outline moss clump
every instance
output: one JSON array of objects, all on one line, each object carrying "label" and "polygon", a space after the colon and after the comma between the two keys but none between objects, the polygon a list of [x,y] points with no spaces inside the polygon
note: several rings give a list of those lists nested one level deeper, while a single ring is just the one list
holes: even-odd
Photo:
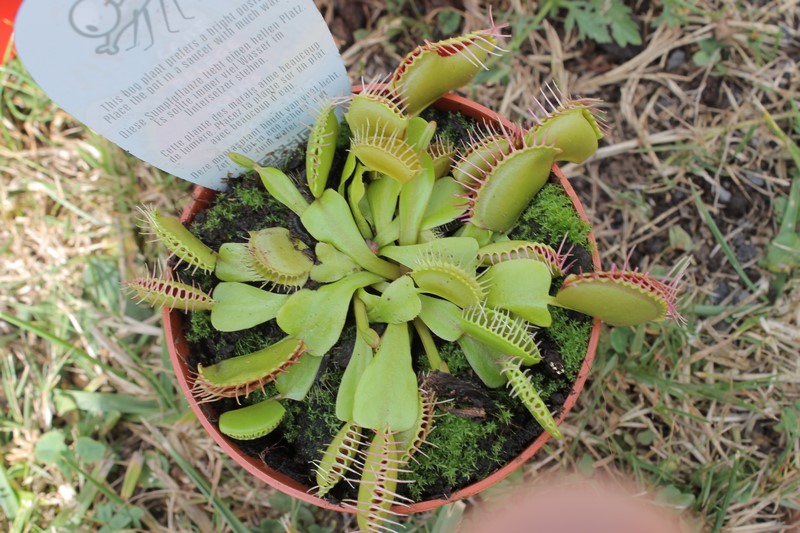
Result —
[{"label": "moss clump", "polygon": [[188,343],[199,343],[204,340],[213,336],[216,332],[211,323],[210,312],[206,311],[196,311],[189,314],[189,327],[186,332],[185,336]]},{"label": "moss clump", "polygon": [[541,398],[546,401],[556,392],[568,388],[570,384],[564,379],[552,377],[543,373],[529,373],[531,382]]},{"label": "moss clump", "polygon": [[230,190],[218,193],[216,200],[210,208],[198,214],[189,229],[205,243],[217,243],[232,242],[245,242],[250,231],[255,231],[269,227],[284,226],[291,213],[288,209],[268,194],[257,175],[251,172],[232,181]]},{"label": "moss clump", "polygon": [[470,132],[474,131],[476,122],[472,119],[463,114],[448,112],[430,108],[421,113],[421,117],[426,120],[436,122],[437,127],[436,132],[437,137],[444,141],[453,143],[453,145],[458,146],[462,145],[470,137]]},{"label": "moss clump", "polygon": [[320,458],[321,451],[325,449],[344,423],[336,417],[335,410],[336,397],[339,383],[343,374],[342,370],[329,368],[324,373],[319,381],[313,385],[305,399],[301,402],[293,401],[283,401],[282,405],[286,408],[286,414],[281,424],[282,436],[284,440],[292,446],[293,458],[297,463],[309,465]]},{"label": "moss clump", "polygon": [[447,365],[451,373],[456,376],[459,376],[466,372],[471,372],[471,367],[463,352],[457,343],[446,343],[439,347],[440,355]]},{"label": "moss clump", "polygon": [[587,237],[592,227],[581,218],[575,210],[570,199],[565,193],[563,187],[556,183],[548,183],[537,193],[528,209],[524,213],[510,235],[512,239],[530,240],[544,243],[556,247],[560,244],[565,235],[571,243],[584,248],[590,249],[590,243]]},{"label": "moss clump", "polygon": [[242,355],[261,350],[276,343],[279,339],[273,338],[266,335],[259,331],[250,329],[252,330],[245,330],[242,336],[237,339],[234,345],[235,346],[234,351],[235,355]]},{"label": "moss clump", "polygon": [[[496,465],[501,462],[500,455],[504,441],[494,435],[497,431],[498,425],[495,421],[479,421],[461,417],[447,413],[437,418],[435,429],[428,437],[428,442],[433,445],[423,448],[427,457],[417,457],[418,463],[412,462],[413,474],[403,474],[400,479],[415,480],[407,486],[411,498],[419,501],[437,487],[461,487],[483,477],[487,464]],[[486,448],[487,439],[493,443]]]},{"label": "moss clump", "polygon": [[266,206],[269,198],[257,189],[240,187],[236,189],[242,204],[247,207],[253,209],[260,209]]},{"label": "moss clump", "polygon": [[547,329],[550,336],[559,347],[564,365],[565,373],[570,382],[574,381],[585,358],[592,322],[588,317],[581,318],[575,313],[564,309],[551,307],[552,325]]}]

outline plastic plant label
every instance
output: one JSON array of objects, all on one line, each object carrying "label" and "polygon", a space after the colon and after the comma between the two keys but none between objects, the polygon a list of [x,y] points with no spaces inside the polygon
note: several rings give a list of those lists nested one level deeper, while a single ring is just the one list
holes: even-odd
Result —
[{"label": "plastic plant label", "polygon": [[224,178],[244,171],[225,155],[235,150],[266,166],[282,164],[287,154],[307,137],[317,102],[326,96],[339,96],[351,93],[346,70],[328,28],[312,0],[63,0],[24,0],[14,25],[18,53],[35,80],[58,105],[133,155],[169,173],[210,188],[224,189]]}]

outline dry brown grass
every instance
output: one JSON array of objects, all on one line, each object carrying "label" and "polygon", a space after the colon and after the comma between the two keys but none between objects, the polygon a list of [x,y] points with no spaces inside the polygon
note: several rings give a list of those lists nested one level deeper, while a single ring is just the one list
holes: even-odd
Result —
[{"label": "dry brown grass", "polygon": [[[798,140],[800,88],[800,9],[794,1],[739,3],[703,0],[680,27],[651,26],[661,8],[646,1],[635,2],[645,44],[624,49],[582,42],[556,18],[519,38],[520,52],[495,64],[496,82],[470,92],[474,98],[517,120],[525,118],[540,85],[553,79],[574,95],[603,98],[613,129],[597,155],[585,165],[565,168],[593,218],[605,263],[621,263],[632,253],[632,262],[659,272],[687,253],[694,256],[683,304],[689,328],[656,326],[606,334],[590,385],[568,421],[565,438],[524,468],[528,478],[545,471],[601,472],[632,479],[665,506],[681,510],[702,529],[750,532],[797,531],[800,508],[800,433],[790,422],[800,417],[800,283],[792,277],[773,303],[768,297],[771,275],[758,262],[777,229],[776,200],[786,196],[794,167],[789,155],[764,124],[758,101]],[[160,317],[131,311],[115,285],[159,253],[136,236],[134,206],[144,203],[172,209],[185,203],[187,187],[97,139],[12,70],[2,72],[4,105],[0,130],[0,311],[15,321],[0,319],[0,349],[4,386],[2,435],[3,468],[17,490],[33,494],[22,530],[99,527],[98,506],[109,499],[105,489],[146,511],[142,526],[152,530],[208,531],[226,527],[218,505],[229,507],[242,522],[254,526],[294,510],[221,456],[172,388],[159,340]],[[318,1],[338,37],[353,80],[384,73],[421,38],[436,38],[436,16],[453,3],[463,7],[466,31],[486,25],[487,2],[430,2],[422,19],[400,3]],[[71,441],[84,434],[109,445],[101,459],[88,465],[91,476],[32,459],[40,436],[56,429]],[[125,394],[155,403],[153,413],[109,422],[113,409],[99,415],[72,407],[61,391],[70,389]],[[538,12],[535,3],[507,0],[492,3],[495,17],[519,29]],[[696,65],[691,56],[711,37],[723,45],[718,61]],[[348,520],[320,511],[313,519],[338,531],[349,527]],[[725,238],[717,241],[691,192],[696,191]],[[757,289],[750,290],[725,256],[724,242]],[[123,479],[144,465],[135,492],[124,494]],[[194,466],[203,484],[178,459]],[[355,28],[364,29],[355,42],[349,37]],[[92,272],[105,282],[90,283]]]}]

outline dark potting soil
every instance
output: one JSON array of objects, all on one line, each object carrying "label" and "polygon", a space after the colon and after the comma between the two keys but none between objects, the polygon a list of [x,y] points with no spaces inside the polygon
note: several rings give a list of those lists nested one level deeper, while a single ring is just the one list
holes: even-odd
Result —
[{"label": "dark potting soil", "polygon": [[[419,478],[415,484],[399,484],[398,491],[417,500],[442,498],[485,477],[517,456],[541,433],[542,429],[520,402],[510,397],[504,388],[489,391],[471,369],[457,347],[449,352],[441,342],[442,354],[451,369],[451,374],[429,371],[422,346],[412,346],[417,374],[437,395],[440,417],[428,440],[436,446],[422,448],[430,458],[408,464],[415,472],[409,479]],[[283,401],[287,414],[279,429],[264,437],[249,441],[238,441],[239,447],[249,455],[260,458],[272,468],[310,487],[315,486],[313,462],[318,460],[342,423],[335,416],[335,396],[339,381],[352,352],[354,327],[347,323],[341,341],[324,357],[316,383],[303,402]],[[231,181],[229,191],[218,194],[214,208],[196,215],[191,230],[215,251],[225,242],[245,242],[250,231],[284,225],[313,251],[315,242],[303,229],[298,217],[269,197],[255,172]],[[209,365],[231,356],[258,350],[284,337],[274,320],[242,332],[221,333],[211,328],[207,312],[198,312],[186,317],[183,328],[190,346],[189,366],[196,369],[198,363]],[[569,394],[582,358],[569,364],[566,373],[561,347],[548,328],[536,332],[544,362],[530,368],[529,372],[538,390],[557,417]],[[437,121],[439,131],[447,131],[456,144],[468,137],[473,122],[461,115],[434,111],[426,114],[425,119]],[[567,242],[572,248],[573,272],[592,271],[591,255],[586,248]],[[215,424],[219,414],[242,406],[233,399],[224,399],[206,405],[205,410]],[[305,188],[303,152],[297,152],[287,164],[287,174],[298,176],[299,190]],[[218,282],[214,276],[178,271],[179,276],[210,291]],[[357,487],[340,482],[326,497],[333,501],[356,498]],[[583,355],[588,337],[590,318],[562,309],[565,319],[584,328]],[[265,393],[256,392],[243,401],[249,405],[273,393],[268,385]],[[340,176],[345,157],[338,154],[330,176]],[[451,470],[440,471],[449,456],[456,459]],[[342,142],[347,143],[349,132],[343,132]],[[560,242],[547,243],[557,248]],[[556,278],[554,289],[562,282]]]}]

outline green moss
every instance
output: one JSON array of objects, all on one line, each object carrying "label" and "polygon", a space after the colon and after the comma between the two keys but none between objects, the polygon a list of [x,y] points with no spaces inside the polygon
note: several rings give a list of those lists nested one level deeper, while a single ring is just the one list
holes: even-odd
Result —
[{"label": "green moss", "polygon": [[267,196],[257,189],[239,187],[237,189],[237,193],[243,205],[253,209],[259,209],[267,205]]},{"label": "green moss", "polygon": [[232,181],[230,190],[218,193],[215,203],[192,223],[190,230],[207,244],[216,250],[224,242],[242,242],[248,231],[254,231],[268,227],[285,226],[289,212],[287,208],[268,194],[255,173],[248,173]]},{"label": "green moss", "polygon": [[275,343],[280,339],[274,338],[266,334],[254,329],[243,331],[243,334],[236,340],[234,352],[235,356],[251,353],[265,348]]},{"label": "green moss", "polygon": [[239,397],[238,400],[243,406],[251,405],[274,398],[278,393],[273,381],[268,383],[264,384],[263,388],[256,389],[247,396]]},{"label": "green moss", "polygon": [[227,223],[237,219],[239,212],[238,205],[240,204],[234,200],[235,196],[230,192],[222,192],[218,194],[215,204],[205,212],[205,219],[202,223],[196,224],[192,227],[192,232],[196,234],[201,234],[218,231],[226,226]]},{"label": "green moss", "polygon": [[551,307],[552,325],[547,329],[548,333],[560,349],[566,375],[570,381],[574,381],[585,358],[592,322],[588,320],[577,320],[569,316],[570,312],[560,308]]},{"label": "green moss", "polygon": [[589,224],[582,219],[575,210],[570,199],[559,184],[548,183],[539,191],[528,209],[524,212],[517,225],[509,236],[513,239],[519,239],[540,242],[556,247],[560,244],[565,234],[572,243],[591,250],[588,235],[591,228]]},{"label": "green moss", "polygon": [[[433,445],[424,447],[425,455],[419,454],[409,463],[412,473],[401,476],[402,479],[415,480],[407,486],[411,497],[418,500],[434,486],[444,483],[448,486],[462,486],[474,480],[487,462],[498,463],[500,451],[505,441],[494,435],[499,425],[493,421],[478,421],[457,416],[447,413],[437,418],[436,427],[428,437],[428,442]],[[488,441],[493,444],[487,446]]]},{"label": "green moss", "polygon": [[444,343],[439,349],[440,355],[447,364],[451,374],[458,376],[466,372],[471,370],[470,365],[459,345],[456,343]]},{"label": "green moss", "polygon": [[211,324],[210,315],[210,311],[196,311],[189,314],[189,328],[186,333],[186,340],[190,343],[198,343],[217,333]]},{"label": "green moss", "polygon": [[338,387],[343,371],[328,369],[321,378],[310,390],[306,398],[301,402],[289,401],[283,402],[288,414],[282,422],[283,436],[288,442],[296,445],[300,453],[310,453],[310,459],[318,459],[318,452],[326,447],[343,424],[335,415],[335,404]]},{"label": "green moss", "polygon": [[556,378],[540,373],[531,373],[530,376],[531,382],[541,398],[546,401],[552,394],[569,386],[569,383],[562,379]]}]

